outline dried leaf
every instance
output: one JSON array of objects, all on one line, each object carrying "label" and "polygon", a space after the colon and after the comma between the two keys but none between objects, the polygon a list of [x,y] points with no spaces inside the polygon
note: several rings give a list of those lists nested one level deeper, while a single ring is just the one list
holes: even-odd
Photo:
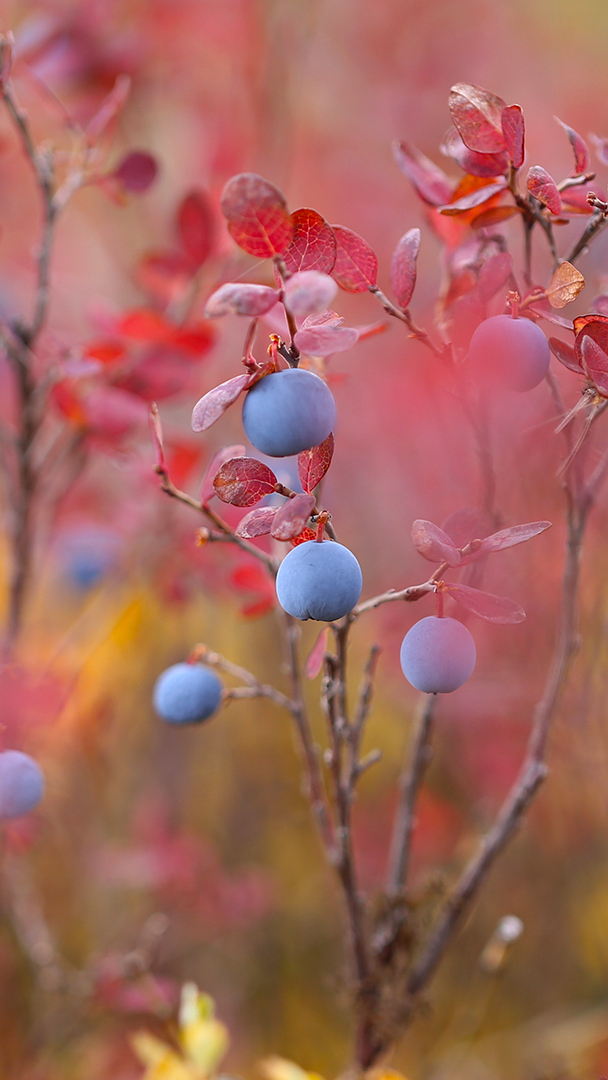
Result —
[{"label": "dried leaf", "polygon": [[525,155],[525,125],[523,112],[520,106],[515,104],[504,108],[501,115],[501,125],[507,151],[514,168],[520,168],[523,163]]},{"label": "dried leaf", "polygon": [[113,176],[117,178],[130,193],[141,193],[147,190],[155,180],[158,173],[158,163],[152,155],[144,151],[132,151],[124,157],[119,165],[114,171]]},{"label": "dried leaf", "polygon": [[326,651],[329,632],[329,626],[325,626],[320,632],[305,662],[304,669],[305,674],[308,679],[314,679],[319,673],[322,667]]},{"label": "dried leaf", "polygon": [[432,522],[418,519],[412,524],[412,541],[417,551],[427,560],[436,563],[446,562],[450,566],[454,567],[460,564],[460,553],[453,545],[449,536]]},{"label": "dried leaf", "polygon": [[297,319],[325,311],[336,295],[337,289],[337,283],[327,274],[314,270],[306,270],[294,274],[286,283],[284,290],[285,304]]},{"label": "dried leaf", "polygon": [[502,205],[492,207],[473,217],[470,222],[473,229],[490,228],[507,220],[516,215],[521,213],[520,207],[512,205]]},{"label": "dried leaf", "polygon": [[393,146],[393,152],[397,163],[402,172],[410,179],[423,201],[432,206],[439,206],[449,202],[451,198],[454,186],[452,182],[443,171],[415,147],[404,141],[394,141]]},{"label": "dried leaf", "polygon": [[235,532],[239,537],[248,539],[270,534],[274,520],[278,511],[277,507],[260,507],[254,509],[244,516],[237,527]]},{"label": "dried leaf", "polygon": [[292,213],[293,233],[291,241],[283,256],[286,268],[289,273],[307,270],[316,270],[328,275],[333,268],[336,256],[336,240],[333,230],[329,224],[316,210],[302,208]]},{"label": "dried leaf", "polygon": [[312,494],[301,493],[288,500],[277,512],[271,531],[273,538],[283,541],[293,540],[299,535],[305,526],[315,506],[315,499]]},{"label": "dried leaf", "polygon": [[458,163],[465,173],[484,178],[490,178],[503,175],[507,172],[509,165],[509,157],[506,152],[496,153],[477,153],[466,146],[456,128],[451,127],[446,133],[440,147],[442,153]]},{"label": "dried leaf", "polygon": [[519,605],[509,598],[496,596],[471,587],[455,583],[445,584],[445,589],[460,605],[486,621],[497,624],[515,624],[524,620],[526,616],[524,611]]},{"label": "dried leaf", "polygon": [[363,292],[376,285],[377,280],[378,260],[372,248],[360,235],[351,230],[341,226],[332,226],[336,240],[336,260],[332,271],[332,275],[342,289],[349,292]]},{"label": "dried leaf", "polygon": [[560,309],[564,307],[575,299],[584,287],[585,279],[581,272],[569,262],[565,261],[556,270],[546,291],[546,296],[553,308]]},{"label": "dried leaf", "polygon": [[573,150],[575,162],[574,175],[578,175],[587,172],[590,166],[590,155],[588,147],[584,139],[572,128],[563,122],[557,117],[553,117],[564,130],[567,134]]},{"label": "dried leaf", "polygon": [[481,552],[490,553],[506,549],[524,542],[538,535],[553,525],[548,521],[539,521],[513,526],[492,534],[482,539]]},{"label": "dried leaf", "polygon": [[204,475],[199,497],[202,503],[206,503],[215,493],[213,486],[213,481],[221,465],[227,461],[239,457],[243,457],[247,454],[245,447],[237,444],[222,448],[216,452],[208,465]]},{"label": "dried leaf", "polygon": [[191,425],[194,431],[202,431],[208,429],[226,410],[229,406],[233,404],[252,378],[249,374],[245,373],[229,380],[212,389],[197,402],[193,409]]},{"label": "dried leaf", "polygon": [[205,308],[205,317],[210,318],[216,318],[232,313],[252,317],[260,316],[270,310],[278,300],[279,294],[277,290],[264,285],[244,283],[225,283],[216,290],[208,299]]},{"label": "dried leaf", "polygon": [[298,476],[304,492],[311,493],[321,481],[329,469],[333,455],[335,442],[333,433],[330,433],[323,443],[310,449],[301,452],[298,456]]},{"label": "dried leaf", "polygon": [[479,294],[482,301],[486,303],[501,290],[505,288],[511,276],[513,268],[512,256],[507,252],[499,252],[483,263],[479,274],[478,285]]},{"label": "dried leaf", "polygon": [[300,352],[310,356],[330,356],[337,352],[345,351],[351,348],[358,342],[359,332],[354,328],[332,325],[303,326],[294,336],[294,341]]},{"label": "dried leaf", "polygon": [[562,206],[562,201],[560,193],[555,182],[548,172],[540,166],[532,166],[529,170],[527,176],[527,185],[528,189],[533,196],[553,213],[557,215],[561,212]]},{"label": "dried leaf", "polygon": [[584,334],[581,346],[582,358],[582,367],[595,388],[602,397],[608,397],[608,354],[590,334]]},{"label": "dried leaf", "polygon": [[581,375],[581,367],[577,359],[574,347],[560,339],[553,337],[549,337],[549,344],[551,351],[558,361],[570,370]]},{"label": "dried leaf", "polygon": [[488,184],[474,190],[451,203],[439,208],[440,213],[447,216],[456,216],[484,204],[494,197],[502,193],[505,189],[506,185],[504,179],[491,184]]},{"label": "dried leaf", "polygon": [[240,507],[252,506],[266,495],[275,491],[277,484],[277,478],[270,468],[256,459],[245,457],[238,457],[227,461],[223,464],[214,478],[213,485],[216,495],[224,502]]},{"label": "dried leaf", "polygon": [[449,107],[453,122],[467,147],[472,150],[482,153],[499,153],[505,150],[506,144],[502,129],[501,117],[506,104],[500,97],[478,86],[471,84],[459,83],[452,87],[449,99]]},{"label": "dried leaf", "polygon": [[405,233],[398,242],[391,260],[390,277],[393,291],[401,308],[406,310],[412,296],[416,281],[416,264],[421,241],[421,232],[419,228],[412,228]]},{"label": "dried leaf", "polygon": [[203,191],[193,191],[185,196],[179,206],[176,217],[178,234],[183,248],[196,267],[200,266],[206,261],[213,250],[216,230],[215,216],[208,198]]},{"label": "dried leaf", "polygon": [[284,198],[279,189],[259,175],[252,173],[242,173],[227,181],[221,197],[221,207],[228,224],[228,229],[236,243],[248,253],[258,258],[267,258],[283,254],[291,242],[294,226]]}]

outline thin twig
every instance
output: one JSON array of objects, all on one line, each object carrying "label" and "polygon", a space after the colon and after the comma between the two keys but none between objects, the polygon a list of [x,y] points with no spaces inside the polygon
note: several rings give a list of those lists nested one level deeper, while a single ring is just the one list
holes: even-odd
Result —
[{"label": "thin twig", "polygon": [[262,684],[253,673],[235,664],[203,644],[196,644],[190,655],[191,660],[200,660],[210,666],[215,667],[245,683],[245,687],[237,688],[228,688],[223,695],[227,698],[250,697],[266,697],[272,700],[278,705],[291,713],[295,707],[293,701],[275,687],[268,684]]},{"label": "thin twig", "polygon": [[419,791],[432,757],[431,740],[433,718],[437,700],[437,694],[429,694],[423,701],[424,703],[414,731],[407,765],[403,771],[400,783],[400,793],[391,842],[386,888],[386,892],[389,897],[397,896],[404,886],[407,879],[412,839],[415,823],[415,809]]}]

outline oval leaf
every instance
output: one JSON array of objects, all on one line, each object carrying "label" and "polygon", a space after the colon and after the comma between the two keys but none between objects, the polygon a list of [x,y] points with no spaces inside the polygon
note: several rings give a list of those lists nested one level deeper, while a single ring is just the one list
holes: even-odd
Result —
[{"label": "oval leaf", "polygon": [[210,296],[205,307],[205,317],[210,318],[216,318],[232,313],[252,317],[259,316],[266,313],[277,302],[279,294],[277,290],[264,285],[244,283],[225,283]]},{"label": "oval leaf", "polygon": [[296,538],[303,530],[315,506],[315,499],[313,495],[306,493],[301,493],[288,500],[277,512],[271,531],[273,538],[283,541],[288,541]]},{"label": "oval leaf", "polygon": [[212,389],[197,402],[193,409],[191,425],[194,431],[202,431],[208,429],[226,410],[229,406],[233,404],[250,380],[251,376],[246,373],[229,380]]},{"label": "oval leaf", "polygon": [[499,252],[486,261],[482,266],[479,274],[478,285],[479,294],[482,301],[486,303],[501,290],[505,288],[511,276],[513,268],[512,256],[507,252]]},{"label": "oval leaf", "polygon": [[213,456],[205,472],[200,492],[200,498],[201,502],[205,503],[215,494],[213,486],[213,481],[220,467],[225,461],[239,457],[243,457],[247,454],[245,447],[241,445],[232,445],[221,449]]},{"label": "oval leaf", "polygon": [[584,287],[585,279],[581,272],[569,262],[565,261],[556,270],[546,291],[546,296],[553,308],[560,309],[564,307],[575,299]]},{"label": "oval leaf", "polygon": [[295,274],[286,282],[284,290],[284,302],[293,315],[299,318],[303,318],[326,310],[336,295],[337,289],[337,283],[327,274],[314,270],[306,270]]},{"label": "oval leaf", "polygon": [[459,83],[452,87],[449,99],[449,107],[453,122],[465,144],[469,149],[482,153],[498,153],[505,150],[506,144],[502,129],[501,117],[506,104],[500,97],[474,84]]},{"label": "oval leaf", "polygon": [[227,182],[221,197],[221,207],[228,224],[228,229],[236,243],[248,253],[258,258],[267,258],[284,253],[290,244],[293,234],[294,225],[283,195],[273,184],[255,173],[242,173]]},{"label": "oval leaf", "polygon": [[251,511],[243,517],[236,529],[235,533],[238,537],[249,539],[270,534],[274,520],[278,511],[276,507],[260,507]]},{"label": "oval leaf", "polygon": [[207,260],[213,249],[216,229],[215,216],[207,196],[202,192],[194,191],[186,195],[180,204],[177,213],[177,230],[183,248],[194,265],[198,268]]},{"label": "oval leaf", "polygon": [[333,432],[323,442],[315,447],[301,452],[297,458],[299,479],[304,492],[311,493],[321,481],[329,469],[333,455],[335,442]]},{"label": "oval leaf", "polygon": [[308,208],[302,208],[292,213],[293,233],[291,241],[283,256],[288,274],[306,270],[315,270],[329,275],[334,265],[336,256],[336,240],[333,230],[327,221],[316,211]]},{"label": "oval leaf", "polygon": [[522,109],[518,104],[504,108],[501,115],[501,125],[507,151],[514,168],[520,168],[523,163],[525,155],[525,123]]},{"label": "oval leaf", "polygon": [[404,141],[394,141],[393,146],[393,153],[398,166],[413,184],[422,200],[432,206],[439,206],[450,201],[454,186],[452,182],[443,171],[415,147]]},{"label": "oval leaf", "polygon": [[526,616],[524,611],[519,605],[509,598],[496,596],[471,587],[459,584],[448,584],[444,588],[460,605],[486,621],[497,624],[515,624],[523,621]]},{"label": "oval leaf", "polygon": [[469,149],[464,143],[456,128],[451,127],[446,133],[440,147],[441,152],[445,155],[456,161],[467,174],[485,178],[490,178],[505,174],[509,166],[509,157],[506,152],[498,153],[478,153]]},{"label": "oval leaf", "polygon": [[554,337],[549,337],[549,344],[551,351],[558,361],[570,370],[581,375],[581,367],[577,359],[574,347],[567,343]]},{"label": "oval leaf", "polygon": [[527,176],[527,185],[528,189],[533,196],[553,213],[557,215],[561,212],[562,206],[562,201],[560,193],[555,182],[548,172],[540,166],[532,166],[529,170]]},{"label": "oval leaf", "polygon": [[460,563],[460,553],[453,545],[449,536],[433,523],[425,520],[415,520],[412,527],[412,541],[417,551],[427,560],[436,563],[446,562],[449,566],[454,567]]},{"label": "oval leaf", "polygon": [[407,308],[413,293],[416,281],[416,264],[421,241],[421,232],[419,228],[412,228],[406,232],[397,244],[391,260],[390,277],[393,291],[401,308]]},{"label": "oval leaf", "polygon": [[558,124],[563,128],[567,135],[571,144],[573,150],[575,163],[574,175],[578,175],[587,172],[590,166],[590,155],[588,147],[584,139],[572,128],[563,122],[558,117],[554,117]]},{"label": "oval leaf", "polygon": [[320,632],[313,647],[310,652],[304,666],[304,671],[307,678],[312,679],[318,675],[321,669],[327,649],[327,643],[330,627],[326,626]]},{"label": "oval leaf", "polygon": [[341,226],[332,226],[336,240],[336,260],[331,274],[343,290],[356,293],[366,291],[377,284],[378,261],[373,249],[358,233]]},{"label": "oval leaf", "polygon": [[583,337],[581,348],[583,369],[600,395],[608,398],[608,354],[590,334]]},{"label": "oval leaf", "polygon": [[456,548],[464,548],[471,540],[482,539],[490,534],[491,522],[485,511],[474,508],[463,508],[448,517],[442,526],[442,530],[447,533]]},{"label": "oval leaf", "polygon": [[244,457],[238,457],[227,461],[223,464],[214,478],[213,485],[216,495],[224,502],[240,507],[252,506],[266,495],[275,491],[277,483],[277,478],[270,468],[256,459]]},{"label": "oval leaf", "polygon": [[505,221],[514,216],[521,213],[520,207],[512,205],[500,205],[491,207],[472,218],[470,223],[473,229],[490,228]]},{"label": "oval leaf", "polygon": [[152,185],[158,173],[158,165],[156,159],[150,154],[144,151],[132,151],[123,158],[113,174],[124,186],[131,193],[143,193]]},{"label": "oval leaf", "polygon": [[490,553],[506,549],[524,542],[538,535],[553,525],[548,521],[539,521],[513,526],[490,535],[482,539],[481,552]]},{"label": "oval leaf", "polygon": [[294,335],[294,341],[298,349],[306,355],[326,357],[351,348],[358,342],[359,332],[354,328],[330,325],[312,325],[303,327]]},{"label": "oval leaf", "polygon": [[506,186],[504,179],[491,184],[485,185],[472,191],[451,203],[438,209],[440,213],[447,216],[456,216],[484,204],[504,190]]}]

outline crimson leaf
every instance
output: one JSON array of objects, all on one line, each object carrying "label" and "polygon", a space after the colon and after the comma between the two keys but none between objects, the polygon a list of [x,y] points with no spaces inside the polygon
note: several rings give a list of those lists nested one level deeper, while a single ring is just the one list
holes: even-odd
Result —
[{"label": "crimson leaf", "polygon": [[228,407],[234,403],[251,378],[249,374],[245,373],[229,380],[212,389],[197,402],[193,409],[191,425],[194,431],[202,431],[208,429],[225,412]]},{"label": "crimson leaf", "polygon": [[293,233],[291,241],[283,256],[288,273],[306,270],[315,270],[329,274],[334,266],[336,255],[336,242],[333,230],[326,220],[316,211],[308,208],[302,208],[292,213]]},{"label": "crimson leaf", "polygon": [[331,432],[324,442],[315,447],[302,451],[298,456],[298,476],[304,492],[311,493],[324,477],[330,466],[334,449],[334,436]]},{"label": "crimson leaf", "polygon": [[302,532],[315,505],[315,499],[313,495],[305,493],[300,493],[286,503],[278,510],[271,529],[272,536],[277,540],[286,541],[294,539]]},{"label": "crimson leaf", "polygon": [[227,181],[221,197],[221,207],[228,224],[228,229],[236,243],[248,253],[258,258],[274,257],[285,252],[291,242],[294,226],[283,195],[275,186],[256,173],[242,173]]},{"label": "crimson leaf", "polygon": [[266,495],[276,490],[277,478],[270,468],[256,459],[244,457],[238,457],[227,461],[223,464],[214,478],[213,485],[216,495],[224,502],[240,507],[247,507],[253,505]]},{"label": "crimson leaf", "polygon": [[339,286],[346,291],[357,293],[366,291],[377,284],[378,260],[372,248],[358,233],[341,226],[332,226],[336,240],[336,258],[332,273]]},{"label": "crimson leaf", "polygon": [[497,153],[505,150],[506,145],[501,123],[502,113],[507,104],[499,97],[491,92],[473,84],[458,83],[450,89],[449,106],[453,122],[467,147],[472,150],[483,153]]},{"label": "crimson leaf", "polygon": [[412,228],[405,233],[398,243],[392,257],[390,272],[391,284],[395,295],[401,308],[407,308],[414,290],[416,279],[416,263],[421,241],[421,232],[419,228]]},{"label": "crimson leaf", "polygon": [[270,534],[277,511],[277,507],[260,507],[254,509],[244,516],[235,530],[237,536],[248,539]]}]

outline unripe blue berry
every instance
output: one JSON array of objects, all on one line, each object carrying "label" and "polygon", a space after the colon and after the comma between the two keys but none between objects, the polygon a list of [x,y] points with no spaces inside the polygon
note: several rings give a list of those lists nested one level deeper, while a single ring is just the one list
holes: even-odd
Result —
[{"label": "unripe blue berry", "polygon": [[517,392],[525,392],[537,386],[547,374],[550,362],[550,351],[547,339],[539,326],[528,318],[515,318],[504,314],[488,318],[478,326],[471,339],[469,350],[469,359],[474,371],[482,379],[486,377],[493,383]]},{"label": "unripe blue berry", "polygon": [[301,543],[289,552],[280,565],[276,580],[277,597],[284,610],[300,620],[311,619],[330,622],[342,617],[352,610],[359,599],[362,587],[362,574],[358,561],[349,549],[338,543],[326,540],[319,542],[315,540]]},{"label": "unripe blue berry", "polygon": [[160,717],[171,723],[180,724],[200,722],[210,717],[219,708],[222,692],[222,683],[212,670],[198,664],[182,662],[168,667],[156,681],[153,693],[154,708]]},{"label": "unripe blue berry", "polygon": [[0,751],[0,819],[13,819],[27,814],[39,804],[44,793],[45,784],[43,772],[37,762],[27,754],[16,750]]},{"label": "unripe blue berry", "polygon": [[429,616],[416,623],[407,633],[402,643],[400,655],[402,670],[407,680],[417,689],[426,693],[450,693],[464,684],[472,674],[476,660],[476,649],[474,640],[468,629],[458,620],[448,617]]},{"label": "unripe blue berry", "polygon": [[248,439],[259,451],[272,457],[282,457],[297,454],[322,443],[334,428],[336,417],[336,407],[332,393],[322,379],[310,371],[298,368],[279,371],[265,376],[246,393],[242,413],[243,426]]}]

